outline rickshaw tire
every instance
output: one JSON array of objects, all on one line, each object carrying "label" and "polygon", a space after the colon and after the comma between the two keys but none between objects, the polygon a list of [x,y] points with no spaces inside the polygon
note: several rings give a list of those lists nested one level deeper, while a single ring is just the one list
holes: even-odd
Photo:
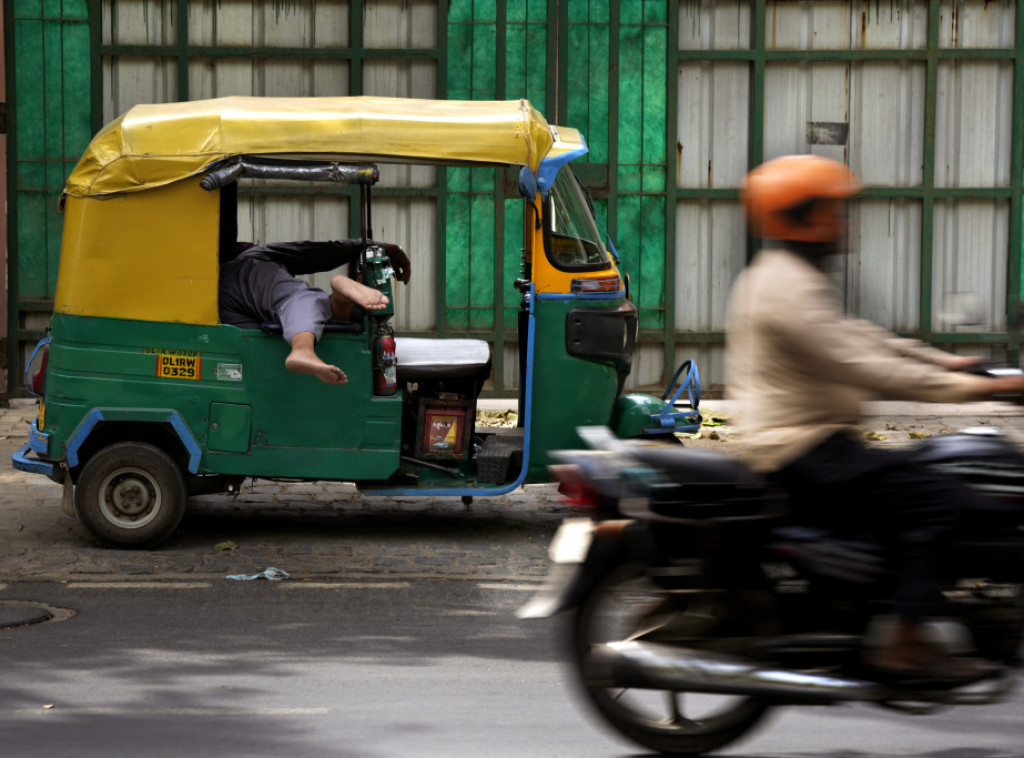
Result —
[{"label": "rickshaw tire", "polygon": [[75,489],[74,506],[79,520],[100,543],[110,547],[130,549],[142,549],[155,547],[174,533],[181,521],[186,507],[187,490],[183,473],[172,457],[158,447],[146,442],[124,441],[99,449],[82,467]]}]

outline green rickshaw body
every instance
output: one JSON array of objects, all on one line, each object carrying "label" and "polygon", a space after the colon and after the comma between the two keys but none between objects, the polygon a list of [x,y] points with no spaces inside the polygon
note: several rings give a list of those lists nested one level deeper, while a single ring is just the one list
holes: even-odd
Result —
[{"label": "green rickshaw body", "polygon": [[175,415],[187,432],[176,432],[169,421],[160,422],[168,427],[160,436],[178,441],[172,448],[176,457],[185,456],[194,443],[202,453],[190,473],[342,480],[387,479],[398,467],[400,452],[401,396],[373,397],[368,340],[361,334],[326,334],[317,350],[331,364],[347,366],[348,392],[284,371],[258,369],[283,366],[289,347],[279,336],[222,325],[203,326],[55,315],[47,378],[45,427],[49,437],[48,456],[75,468],[92,448],[104,441],[103,425],[120,424],[119,437],[129,433],[123,425],[135,420],[141,424],[130,433],[145,440],[154,436],[146,431],[154,410]]}]

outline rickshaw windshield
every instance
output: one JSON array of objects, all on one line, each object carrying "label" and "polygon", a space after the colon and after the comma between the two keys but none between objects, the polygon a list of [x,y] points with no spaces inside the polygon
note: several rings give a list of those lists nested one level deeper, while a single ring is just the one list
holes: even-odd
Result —
[{"label": "rickshaw windshield", "polygon": [[591,207],[578,181],[566,165],[557,174],[546,201],[545,226],[545,243],[548,256],[554,266],[563,270],[599,270],[609,266],[609,258],[596,224]]}]

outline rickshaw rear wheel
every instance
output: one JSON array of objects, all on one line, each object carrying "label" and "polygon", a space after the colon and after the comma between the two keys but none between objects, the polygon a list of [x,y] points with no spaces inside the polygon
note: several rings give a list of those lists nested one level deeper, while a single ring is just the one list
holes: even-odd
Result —
[{"label": "rickshaw rear wheel", "polygon": [[96,452],[83,467],[79,475],[75,492],[75,510],[80,520],[96,539],[107,546],[122,548],[146,548],[156,546],[176,530],[184,514],[187,494],[184,476],[180,468],[166,452],[149,443],[128,441],[112,444]]}]

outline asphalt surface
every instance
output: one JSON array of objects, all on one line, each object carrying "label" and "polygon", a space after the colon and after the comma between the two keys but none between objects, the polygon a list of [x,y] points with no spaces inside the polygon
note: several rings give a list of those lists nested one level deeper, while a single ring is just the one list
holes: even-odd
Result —
[{"label": "asphalt surface", "polygon": [[[163,580],[259,573],[272,566],[300,581],[393,577],[485,579],[499,581],[539,581],[547,571],[547,541],[567,512],[551,485],[530,485],[503,496],[475,499],[469,507],[456,498],[363,496],[349,483],[247,480],[240,494],[194,497],[179,532],[156,550],[113,550],[97,546],[78,522],[61,514],[61,487],[42,476],[15,471],[9,464],[10,454],[27,441],[29,424],[36,414],[35,401],[15,399],[0,415],[0,583],[22,580],[48,581],[138,579]],[[916,439],[978,425],[995,426],[1017,440],[1024,440],[1024,408],[1007,404],[941,405],[878,403],[869,405],[863,428],[869,444],[887,446],[913,444]],[[707,421],[699,439],[685,440],[686,444],[743,455],[742,437],[731,424],[731,408],[726,401],[707,401],[701,406]]]}]

